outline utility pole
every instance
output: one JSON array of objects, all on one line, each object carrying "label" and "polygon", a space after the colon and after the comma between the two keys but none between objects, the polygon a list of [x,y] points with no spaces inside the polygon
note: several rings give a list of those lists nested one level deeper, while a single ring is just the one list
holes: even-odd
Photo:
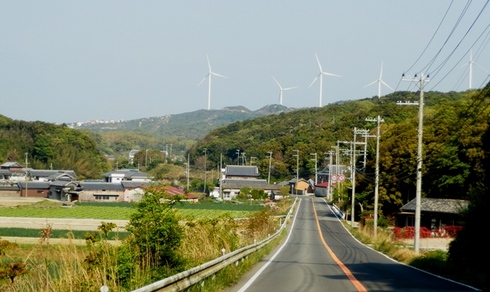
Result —
[{"label": "utility pole", "polygon": [[240,150],[238,149],[236,150],[237,156],[237,165],[240,165]]},{"label": "utility pole", "polygon": [[271,166],[272,154],[274,152],[268,152],[269,156],[269,160],[268,175],[268,179],[267,181],[269,185],[270,183],[271,170]]},{"label": "utility pole", "polygon": [[332,198],[331,191],[332,193],[331,187],[332,179],[331,181],[332,169],[332,151],[330,151],[328,152],[329,158],[329,174],[328,178],[327,193],[327,200],[331,199]]},{"label": "utility pole", "polygon": [[145,152],[145,168],[147,168],[148,164],[148,150],[150,149],[146,149]]},{"label": "utility pole", "polygon": [[219,174],[219,195],[222,201],[224,201],[223,194],[223,185],[222,187],[223,182],[222,165],[222,153],[220,153],[220,159],[218,172]]},{"label": "utility pole", "polygon": [[374,193],[375,191],[374,204],[374,227],[373,234],[376,239],[377,235],[378,210],[379,190],[379,152],[380,130],[380,123],[385,121],[379,116],[378,114],[377,119],[372,119],[366,118],[366,121],[375,122],[377,122],[376,146],[375,175],[375,188]]},{"label": "utility pole", "polygon": [[318,173],[317,166],[317,153],[311,153],[309,154],[315,157],[313,159],[315,163],[315,177],[314,182],[316,186],[317,183],[317,171]]},{"label": "utility pole", "polygon": [[356,168],[355,164],[356,164],[355,154],[356,134],[356,127],[354,127],[354,137],[352,145],[351,149],[352,148],[353,148],[351,156],[351,180],[352,184],[351,205],[351,226],[354,227],[355,203],[355,178]]},{"label": "utility pole", "polygon": [[[424,96],[424,91],[425,83],[429,81],[429,77],[428,74],[425,78],[424,74],[421,74],[420,77],[415,76],[411,78],[407,77],[404,74],[402,80],[406,81],[415,82],[419,82],[420,88],[420,93],[418,105],[419,106],[418,119],[418,139],[417,162],[417,167],[416,171],[417,175],[416,188],[416,201],[415,220],[414,249],[415,253],[419,253],[420,243],[420,232],[421,210],[422,171],[423,163],[422,145],[423,127],[423,118]],[[415,105],[418,103],[407,103],[397,102],[397,104],[404,105]]]},{"label": "utility pole", "polygon": [[368,135],[367,132],[363,136],[365,139],[364,144],[363,163],[363,167],[365,173],[367,161],[367,139],[375,137],[374,135]]},{"label": "utility pole", "polygon": [[297,161],[296,170],[296,182],[295,184],[296,186],[299,180],[299,150],[294,150],[292,151],[297,153],[292,155],[295,156]]},{"label": "utility pole", "polygon": [[25,165],[26,163],[25,170],[25,197],[29,196],[28,195],[28,152],[26,152],[25,155]]},{"label": "utility pole", "polygon": [[186,173],[187,179],[187,186],[186,190],[189,191],[189,178],[190,164],[189,166],[190,162],[190,154],[188,154],[187,165]]},{"label": "utility pole", "polygon": [[362,129],[358,129],[354,126],[354,138],[353,140],[352,165],[351,175],[352,179],[352,185],[351,206],[351,226],[354,227],[355,207],[355,184],[356,164],[356,149],[357,139],[356,135],[359,134],[367,134],[367,130]]},{"label": "utility pole", "polygon": [[208,149],[204,148],[204,192],[206,195],[206,185],[207,181],[206,172],[207,164],[206,166],[207,158],[207,150]]}]

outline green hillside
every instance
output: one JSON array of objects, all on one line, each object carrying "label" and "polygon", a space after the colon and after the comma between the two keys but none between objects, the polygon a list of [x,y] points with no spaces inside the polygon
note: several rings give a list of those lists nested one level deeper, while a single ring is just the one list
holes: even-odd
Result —
[{"label": "green hillside", "polygon": [[95,178],[99,179],[101,174],[110,168],[103,154],[98,150],[97,145],[91,137],[77,130],[71,129],[64,125],[58,125],[42,122],[29,122],[14,120],[8,118],[4,116],[0,115],[0,159],[2,162],[9,161],[16,161],[25,166],[26,153],[27,153],[28,167],[39,169],[55,169],[74,170],[77,175],[81,178]]},{"label": "green hillside", "polygon": [[[376,123],[367,122],[365,118],[375,118],[379,115],[385,121],[381,125],[380,150],[380,201],[384,214],[393,214],[403,204],[414,198],[415,194],[418,114],[418,106],[398,106],[397,101],[417,102],[419,98],[418,93],[406,92],[397,92],[385,97],[343,102],[319,108],[301,109],[294,112],[262,117],[251,120],[240,121],[212,131],[190,149],[191,159],[201,157],[204,149],[207,148],[208,169],[216,168],[222,154],[223,164],[251,163],[258,166],[263,178],[267,178],[269,167],[269,152],[272,152],[271,181],[278,181],[294,178],[298,161],[299,178],[314,178],[315,168],[312,154],[317,153],[320,169],[326,166],[325,153],[336,149],[337,141],[352,141],[354,126],[358,129],[369,129],[369,134],[374,135],[376,131]],[[481,136],[488,128],[488,92],[471,91],[461,93],[451,92],[447,93],[425,92],[424,127],[424,135],[423,195],[430,197],[468,199],[470,189],[479,183],[478,177],[484,170],[482,163],[483,155],[481,144]],[[356,191],[359,203],[368,208],[373,205],[374,169],[376,139],[370,137],[367,144],[366,167],[364,167],[364,155],[356,156]],[[341,164],[350,165],[349,145],[340,144],[344,154],[340,156]],[[342,194],[337,194],[337,199],[347,201],[348,197],[346,188]],[[245,160],[237,157],[238,153],[246,153]],[[296,159],[294,150],[299,150],[299,161]]]}]

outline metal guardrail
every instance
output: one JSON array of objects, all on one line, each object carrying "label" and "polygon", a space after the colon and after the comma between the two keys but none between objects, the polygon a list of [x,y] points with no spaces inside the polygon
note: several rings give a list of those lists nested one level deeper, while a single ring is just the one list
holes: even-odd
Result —
[{"label": "metal guardrail", "polygon": [[288,221],[292,215],[297,199],[293,203],[293,204],[280,228],[272,235],[265,239],[259,242],[239,249],[198,266],[161,280],[132,291],[135,292],[143,292],[166,291],[181,291],[193,285],[202,281],[206,278],[213,275],[222,269],[234,263],[238,264],[238,262],[246,257],[250,254],[262,248],[279,235],[286,226]]}]

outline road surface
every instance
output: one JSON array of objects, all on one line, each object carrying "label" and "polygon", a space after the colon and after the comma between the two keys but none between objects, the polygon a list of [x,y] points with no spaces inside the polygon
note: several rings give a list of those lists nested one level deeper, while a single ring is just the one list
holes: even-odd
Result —
[{"label": "road surface", "polygon": [[264,292],[283,291],[410,291],[476,291],[473,288],[433,275],[424,272],[403,264],[398,263],[362,244],[350,235],[323,199],[314,197],[301,197],[298,207],[298,211],[293,221],[290,232],[284,244],[266,258],[251,271],[235,286],[227,291],[239,291]]}]

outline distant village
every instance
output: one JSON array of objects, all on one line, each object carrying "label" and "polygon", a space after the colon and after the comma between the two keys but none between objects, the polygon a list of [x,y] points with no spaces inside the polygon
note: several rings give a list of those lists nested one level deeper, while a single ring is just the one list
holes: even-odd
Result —
[{"label": "distant village", "polygon": [[[70,202],[136,202],[140,200],[146,188],[156,183],[145,173],[135,169],[120,169],[102,174],[101,180],[78,180],[76,174],[73,170],[43,170],[27,168],[17,162],[5,162],[0,167],[0,197],[27,197],[42,198]],[[271,184],[265,179],[260,179],[259,171],[257,166],[237,165],[228,165],[222,169],[221,185],[209,191],[209,196],[218,200],[234,200],[242,188],[263,190],[271,199],[281,199],[280,191],[281,187],[288,187],[290,194],[300,194],[315,193],[315,195],[324,197],[328,196],[327,192],[328,184],[325,180],[328,176],[328,170],[318,173],[319,183],[315,184],[314,180],[294,179],[276,184]],[[198,200],[198,195],[187,192],[183,189],[173,186],[165,186],[167,194],[184,196],[190,200]]]}]

